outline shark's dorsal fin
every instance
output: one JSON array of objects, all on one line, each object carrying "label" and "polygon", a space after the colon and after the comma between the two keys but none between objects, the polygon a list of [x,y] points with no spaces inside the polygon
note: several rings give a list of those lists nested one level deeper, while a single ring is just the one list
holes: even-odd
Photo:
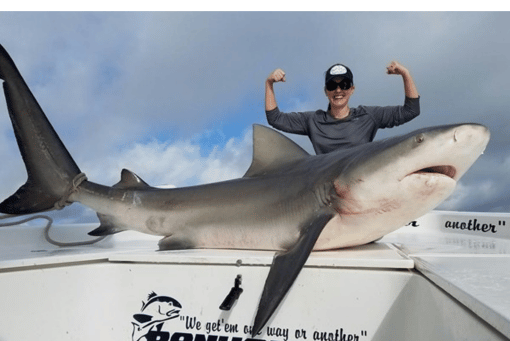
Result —
[{"label": "shark's dorsal fin", "polygon": [[256,124],[253,127],[253,157],[251,165],[243,177],[254,177],[267,174],[290,162],[302,159],[310,155],[306,151],[284,135],[270,128]]},{"label": "shark's dorsal fin", "polygon": [[121,173],[121,180],[116,184],[112,187],[123,189],[141,189],[148,188],[152,187],[147,184],[147,183],[134,173],[126,169],[123,169]]}]

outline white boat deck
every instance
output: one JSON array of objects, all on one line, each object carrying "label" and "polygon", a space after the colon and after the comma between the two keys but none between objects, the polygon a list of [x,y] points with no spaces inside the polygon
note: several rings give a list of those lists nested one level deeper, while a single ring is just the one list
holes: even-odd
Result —
[{"label": "white boat deck", "polygon": [[[510,214],[459,213],[451,212],[431,212],[414,223],[386,236],[378,242],[363,246],[335,251],[313,252],[304,267],[308,269],[346,269],[380,272],[394,271],[398,274],[419,273],[450,295],[500,334],[498,339],[510,338]],[[193,250],[156,252],[158,238],[131,232],[123,232],[92,245],[73,247],[58,247],[48,243],[43,236],[44,220],[41,225],[6,227],[0,228],[0,287],[9,285],[1,282],[3,278],[15,278],[1,275],[11,275],[83,264],[92,266],[151,264],[198,265],[229,266],[234,269],[252,266],[264,268],[271,264],[274,253],[265,251],[215,250]],[[87,239],[86,233],[97,226],[95,224],[56,225],[49,232],[55,240],[72,242]],[[360,340],[373,339],[382,339],[380,329],[367,327],[357,335]],[[0,340],[4,341],[1,324],[7,320],[2,316],[0,320]]]},{"label": "white boat deck", "polygon": [[[433,212],[422,218],[418,227],[405,227],[383,238],[381,242],[392,243],[408,256],[414,260],[415,268],[426,277],[459,301],[510,339],[510,214],[465,213],[443,212]],[[481,226],[479,230],[473,230],[474,221]],[[487,224],[485,233],[482,227]],[[447,227],[455,224],[456,228]]]}]

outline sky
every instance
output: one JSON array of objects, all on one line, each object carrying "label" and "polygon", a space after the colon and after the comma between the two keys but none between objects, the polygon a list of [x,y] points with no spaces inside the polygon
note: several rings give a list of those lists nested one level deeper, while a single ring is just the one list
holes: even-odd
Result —
[{"label": "sky", "polygon": [[[286,112],[326,109],[328,102],[323,90],[324,72],[334,63],[344,63],[353,71],[356,88],[349,105],[403,105],[404,93],[401,76],[385,74],[388,63],[395,59],[409,69],[420,93],[421,116],[399,127],[377,131],[376,140],[405,133],[428,126],[467,122],[484,123],[491,131],[491,141],[485,152],[460,181],[455,192],[438,209],[455,211],[510,212],[510,106],[509,93],[510,12],[498,12],[195,12],[0,12],[0,42],[7,50],[78,165],[91,181],[107,185],[118,182],[122,168],[130,169],[151,185],[187,186],[235,178],[243,175],[251,163],[252,124],[267,124],[264,109],[264,81],[274,68],[283,68],[287,82],[274,85],[279,108]],[[0,95],[0,200],[7,197],[26,181],[26,173],[15,141],[4,98]],[[76,204],[55,214],[62,221],[97,221],[93,213]],[[306,137],[288,135],[312,154],[314,150]]]}]

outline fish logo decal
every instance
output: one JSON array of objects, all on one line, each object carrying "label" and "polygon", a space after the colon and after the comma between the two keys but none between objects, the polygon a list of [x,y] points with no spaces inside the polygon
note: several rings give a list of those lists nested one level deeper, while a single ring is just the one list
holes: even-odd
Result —
[{"label": "fish logo decal", "polygon": [[165,322],[179,317],[182,306],[179,302],[171,297],[157,295],[154,291],[148,295],[147,302],[142,302],[140,313],[134,314],[132,323],[133,327],[132,338],[133,341],[141,341],[144,337],[146,341],[155,340],[159,340],[160,341],[169,340],[170,333],[166,331],[162,331],[162,328]]}]

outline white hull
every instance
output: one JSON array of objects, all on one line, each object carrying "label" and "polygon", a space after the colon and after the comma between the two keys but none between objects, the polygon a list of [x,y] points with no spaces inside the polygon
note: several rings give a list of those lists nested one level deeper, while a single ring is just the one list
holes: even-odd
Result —
[{"label": "white hull", "polygon": [[[201,250],[155,252],[158,238],[130,232],[113,235],[95,245],[70,248],[59,248],[47,243],[43,237],[43,226],[19,226],[10,228],[0,228],[0,265],[0,340],[146,340],[149,336],[172,340],[220,340],[244,340],[250,338],[249,334],[258,302],[274,253],[267,251]],[[388,235],[377,243],[342,250],[312,253],[304,268],[274,316],[264,328],[257,340],[306,340],[331,340],[507,340],[510,336],[510,214],[459,213],[434,211],[419,219],[416,227],[408,226]],[[134,315],[144,314],[157,320],[158,311],[165,311],[164,302],[156,309],[140,311],[150,292],[177,300],[182,305],[178,317],[136,329]],[[52,238],[73,241],[83,238],[92,225],[55,226],[51,232]],[[223,311],[218,308],[232,287],[238,274],[242,276],[242,293],[230,311]]]}]

